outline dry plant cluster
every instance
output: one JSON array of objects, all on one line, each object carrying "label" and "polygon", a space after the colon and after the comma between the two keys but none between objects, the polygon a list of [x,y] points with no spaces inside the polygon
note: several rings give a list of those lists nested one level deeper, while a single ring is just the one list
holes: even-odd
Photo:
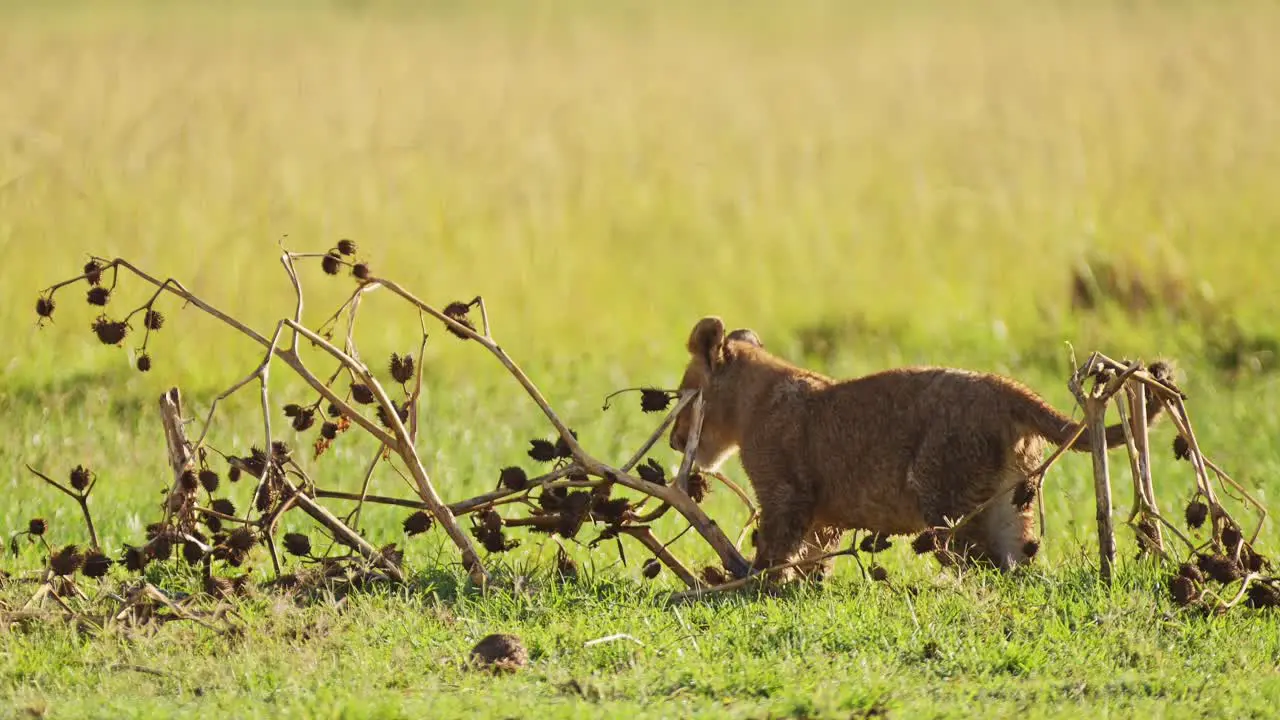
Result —
[{"label": "dry plant cluster", "polygon": [[[153,563],[184,562],[201,569],[204,594],[227,601],[253,585],[243,568],[255,553],[267,553],[275,576],[268,584],[289,590],[346,587],[405,580],[404,553],[393,544],[377,548],[358,533],[360,515],[369,503],[411,510],[403,525],[409,536],[438,529],[447,535],[472,583],[483,587],[495,582],[477,545],[490,555],[517,547],[514,529],[555,537],[560,574],[576,572],[562,542],[574,541],[591,548],[637,541],[650,555],[642,570],[651,579],[667,568],[689,588],[678,599],[747,586],[785,565],[754,574],[740,549],[758,514],[748,494],[720,473],[700,473],[691,466],[701,427],[702,398],[696,393],[640,388],[641,411],[667,414],[634,454],[614,466],[589,453],[517,363],[498,344],[482,297],[437,308],[372,269],[349,239],[323,253],[281,252],[280,260],[296,294],[292,312],[264,335],[216,308],[173,279],[162,280],[124,259],[91,258],[79,275],[43,290],[35,306],[41,325],[54,318],[63,291],[83,282],[88,303],[103,309],[89,328],[101,344],[119,347],[142,332],[135,359],[138,371],[151,371],[150,340],[167,326],[159,301],[176,297],[261,346],[262,362],[214,400],[202,418],[188,419],[176,388],[161,395],[160,408],[172,476],[144,540],[110,556],[96,533],[89,504],[97,476],[82,465],[69,471],[67,485],[33,467],[32,474],[74,499],[83,513],[89,545],[50,545],[48,523],[38,517],[11,538],[11,552],[20,553],[23,538],[48,554],[36,591],[21,609],[0,608],[8,623],[61,617],[92,627],[182,619],[233,627],[234,605],[220,601],[211,611],[198,595],[177,599],[141,577],[90,598],[75,577],[102,579],[116,563],[139,576]],[[1123,417],[1136,502],[1126,521],[1136,530],[1141,551],[1178,567],[1168,586],[1176,602],[1219,613],[1239,604],[1268,607],[1280,603],[1280,579],[1266,573],[1272,564],[1253,548],[1266,510],[1200,450],[1181,391],[1147,371],[1141,362],[1119,363],[1094,352],[1068,383],[1095,437],[1100,437],[1109,404]],[[428,323],[439,322],[455,339],[477,345],[500,363],[541,411],[555,435],[531,440],[527,456],[547,469],[533,478],[516,464],[500,469],[493,491],[447,503],[428,473],[419,454],[419,416]],[[1195,491],[1184,518],[1192,530],[1208,524],[1208,538],[1197,543],[1158,511],[1151,472],[1143,386],[1153,389],[1179,431],[1173,450],[1194,467]],[[372,366],[362,358],[354,334],[364,296],[379,287],[418,311],[421,337],[417,350]],[[350,433],[365,433],[378,441],[359,488],[323,487],[298,461],[297,437],[317,460]],[[261,407],[261,445],[226,453],[210,442],[220,402],[257,382]],[[356,287],[332,315],[315,330],[302,324],[304,296],[298,263],[317,262],[329,276],[352,276]],[[1059,450],[1028,482],[1000,493],[950,526],[926,530],[911,543],[917,553],[947,552],[953,533],[990,502],[1011,502],[1024,507],[1040,498],[1044,475],[1062,454]],[[674,509],[716,555],[720,564],[693,571],[653,531],[652,523]],[[1102,448],[1094,453],[1101,576],[1109,582],[1115,553],[1109,461]],[[722,483],[746,504],[750,516],[734,542],[700,506],[714,479]],[[689,446],[673,479],[647,454],[685,409],[694,414]],[[273,368],[294,373],[315,393],[308,402],[274,403],[270,389]],[[146,302],[122,315],[110,313],[122,273],[153,288]],[[384,497],[368,493],[372,476],[387,465],[404,478],[416,497]],[[1219,500],[1215,485],[1258,510],[1259,525],[1247,536]],[[325,551],[308,534],[277,532],[282,516],[297,509],[309,517],[328,542]],[[855,535],[849,546],[829,556],[879,552],[890,546],[889,538]],[[240,509],[220,492],[239,482],[253,483],[252,504]],[[333,364],[330,374],[319,374],[303,355],[304,346]],[[301,559],[303,571],[285,573],[280,551]],[[1180,556],[1167,547],[1165,528],[1186,548]],[[342,515],[327,507],[330,500],[354,504]],[[886,580],[884,568],[872,564],[871,577]]]}]

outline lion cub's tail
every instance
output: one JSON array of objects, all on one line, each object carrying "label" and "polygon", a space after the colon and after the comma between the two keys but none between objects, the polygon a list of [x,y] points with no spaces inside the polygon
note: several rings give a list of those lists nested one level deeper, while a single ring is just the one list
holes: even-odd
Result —
[{"label": "lion cub's tail", "polygon": [[[1080,429],[1081,424],[1073,421],[1038,397],[1027,392],[1015,404],[1015,413],[1019,422],[1056,445],[1060,446],[1071,440]],[[1126,443],[1124,427],[1118,423],[1106,427],[1104,441],[1108,450]],[[1145,387],[1147,421],[1154,422],[1163,412],[1163,404],[1150,389]],[[1068,449],[1075,451],[1090,452],[1094,446],[1094,439],[1087,428]],[[1149,372],[1158,379],[1166,382],[1172,375],[1172,368],[1167,362],[1158,362],[1150,365]]]}]

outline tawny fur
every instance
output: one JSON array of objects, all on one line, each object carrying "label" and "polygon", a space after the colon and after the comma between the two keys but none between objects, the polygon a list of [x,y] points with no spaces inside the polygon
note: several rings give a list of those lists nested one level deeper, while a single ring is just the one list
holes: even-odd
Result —
[{"label": "tawny fur", "polygon": [[[737,450],[762,508],[754,567],[760,568],[836,550],[846,530],[857,529],[889,535],[916,533],[960,519],[998,491],[1024,480],[1041,463],[1048,444],[1060,446],[1074,435],[1080,427],[1021,384],[1001,376],[947,368],[921,367],[895,369],[841,382],[794,365],[767,352],[754,332],[740,329],[728,334],[720,318],[707,316],[696,325],[687,341],[690,358],[680,388],[702,390],[705,416],[695,460],[700,469],[715,470]],[[960,531],[952,548],[970,560],[989,562],[1004,570],[1028,561],[1036,550],[1032,510],[997,501]],[[672,448],[684,451],[692,410],[684,410],[669,435]],[[1108,426],[1105,441],[1109,448],[1125,443],[1122,426]],[[1087,430],[1070,449],[1089,452],[1093,441]],[[831,570],[829,562],[800,567],[805,574],[823,574]],[[1148,419],[1156,420],[1162,405],[1149,396]],[[1150,369],[1160,376],[1169,371],[1161,362]]]}]

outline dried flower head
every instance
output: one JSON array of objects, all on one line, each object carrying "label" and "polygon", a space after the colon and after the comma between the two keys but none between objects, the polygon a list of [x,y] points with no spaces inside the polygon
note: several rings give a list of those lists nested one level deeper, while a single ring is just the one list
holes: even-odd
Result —
[{"label": "dried flower head", "polygon": [[197,564],[204,558],[204,552],[198,543],[188,540],[183,543],[182,550],[182,556],[185,562],[192,565]]},{"label": "dried flower head", "polygon": [[470,655],[470,661],[474,667],[494,672],[514,672],[528,664],[528,653],[518,636],[507,634],[491,634],[480,640],[473,648]]},{"label": "dried flower head", "polygon": [[1190,445],[1188,441],[1183,435],[1179,434],[1174,439],[1172,445],[1173,453],[1176,460],[1190,460]]},{"label": "dried flower head", "polygon": [[645,463],[637,466],[636,470],[640,478],[647,482],[660,485],[664,485],[666,481],[664,468],[655,459],[651,458]]},{"label": "dried flower head", "polygon": [[615,523],[620,522],[627,511],[631,508],[630,501],[626,498],[621,497],[612,499],[598,497],[593,501],[592,511],[594,515],[606,521]]},{"label": "dried flower head", "polygon": [[1187,505],[1185,512],[1185,519],[1188,527],[1193,528],[1198,528],[1202,526],[1207,518],[1208,514],[1208,506],[1204,503],[1198,500],[1194,500]]},{"label": "dried flower head", "polygon": [[220,476],[215,472],[207,468],[200,471],[198,475],[199,483],[207,492],[211,493],[216,492],[220,484]]},{"label": "dried flower head", "polygon": [[1196,583],[1200,583],[1204,581],[1204,576],[1197,565],[1189,562],[1181,565],[1179,569],[1179,574]]},{"label": "dried flower head", "polygon": [[[402,424],[409,421],[410,414],[409,403],[407,401],[401,404],[391,403],[395,409],[396,415]],[[379,405],[377,412],[377,416],[380,423],[389,429],[393,428],[390,415],[383,406]]]},{"label": "dried flower head", "polygon": [[351,256],[355,254],[357,250],[357,246],[355,242],[349,239],[341,239],[337,244],[336,250],[342,255]]},{"label": "dried flower head", "polygon": [[551,442],[544,439],[532,439],[530,443],[529,457],[539,462],[550,462],[556,459],[557,454],[555,445]]},{"label": "dried flower head", "polygon": [[56,304],[52,296],[42,296],[37,299],[36,308],[37,315],[42,319],[51,317],[56,307]]},{"label": "dried flower head", "polygon": [[137,370],[141,372],[149,372],[152,366],[152,360],[148,353],[144,352],[140,352],[135,363]]},{"label": "dried flower head", "polygon": [[501,469],[499,481],[502,486],[513,491],[519,491],[525,489],[528,484],[528,476],[522,468],[515,466],[512,466]]},{"label": "dried flower head", "polygon": [[662,563],[655,558],[649,558],[644,563],[642,569],[643,576],[648,579],[654,579],[659,575],[662,569]]},{"label": "dried flower head", "polygon": [[128,323],[120,321],[113,321],[104,315],[100,315],[90,327],[101,342],[107,345],[120,345],[127,336],[129,329]]},{"label": "dried flower head", "polygon": [[1025,479],[1014,488],[1012,495],[1012,504],[1020,511],[1024,511],[1030,507],[1035,498],[1036,488],[1035,483],[1029,479]]},{"label": "dried flower head", "polygon": [[[469,318],[468,314],[471,307],[470,304],[461,302],[452,302],[444,308],[443,313],[450,319],[474,332],[476,331],[476,327]],[[467,334],[446,323],[446,328],[450,333],[463,340],[469,339]]]},{"label": "dried flower head", "polygon": [[665,411],[669,406],[673,398],[672,394],[666,391],[649,388],[641,390],[641,408],[643,413],[649,413]]},{"label": "dried flower head", "polygon": [[338,431],[338,424],[331,422],[326,422],[322,425],[320,433],[324,439],[332,440],[336,438]]},{"label": "dried flower head", "polygon": [[126,545],[124,551],[123,558],[126,569],[132,572],[141,572],[151,560],[143,548]]},{"label": "dried flower head", "polygon": [[86,489],[92,481],[94,474],[87,468],[82,465],[77,465],[71,472],[69,478],[70,483],[73,488],[78,491],[82,491]]},{"label": "dried flower head", "polygon": [[1246,606],[1253,608],[1263,608],[1280,606],[1280,593],[1272,581],[1259,581],[1250,584],[1247,590]]},{"label": "dried flower head", "polygon": [[161,312],[149,309],[144,313],[144,325],[148,330],[157,331],[163,327],[165,321],[165,317]]},{"label": "dried flower head", "polygon": [[294,556],[305,557],[310,555],[312,550],[310,540],[307,535],[299,533],[287,533],[284,537],[284,545],[286,552]]},{"label": "dried flower head", "polygon": [[410,515],[404,520],[403,525],[404,532],[410,536],[412,536],[429,531],[433,525],[433,518],[427,512],[419,510]]},{"label": "dried flower head", "polygon": [[916,536],[912,542],[912,548],[915,553],[919,554],[923,554],[937,550],[940,546],[938,534],[936,530],[932,529],[927,529]]},{"label": "dried flower head", "polygon": [[105,306],[110,302],[111,291],[107,288],[99,286],[93,286],[87,292],[87,302],[92,305],[99,306]]},{"label": "dried flower head", "polygon": [[368,264],[361,262],[352,266],[352,275],[359,280],[364,281],[369,279],[372,275],[371,270]]},{"label": "dried flower head", "polygon": [[1028,559],[1034,558],[1038,553],[1040,545],[1038,540],[1033,539],[1025,542],[1022,549],[1024,556]]},{"label": "dried flower head", "polygon": [[84,576],[92,578],[100,578],[105,576],[109,571],[112,561],[105,555],[97,549],[92,549],[85,554],[84,561],[81,572]]},{"label": "dried flower head", "polygon": [[211,509],[214,511],[233,518],[236,514],[236,508],[234,504],[230,499],[224,498],[215,499],[211,504]]},{"label": "dried flower head", "polygon": [[195,491],[199,485],[198,476],[193,470],[188,469],[183,471],[180,477],[180,483],[182,488],[187,491]]},{"label": "dried flower head", "polygon": [[245,526],[242,526],[231,532],[226,541],[227,547],[232,550],[244,552],[249,550],[257,543],[257,537],[254,531]]},{"label": "dried flower head", "polygon": [[[556,454],[558,458],[568,459],[572,459],[572,450],[567,440],[562,436],[557,438],[555,446]],[[569,432],[575,441],[579,438],[575,430],[569,428]]]},{"label": "dried flower head", "polygon": [[70,576],[80,569],[84,561],[84,557],[77,546],[72,543],[51,554],[49,562],[49,566],[54,575],[65,577]]},{"label": "dried flower head", "polygon": [[1198,567],[1205,575],[1222,584],[1227,584],[1243,577],[1243,569],[1233,559],[1220,555],[1209,555],[1201,553],[1198,557]]},{"label": "dried flower head", "polygon": [[1174,602],[1180,606],[1186,606],[1195,601],[1198,597],[1198,593],[1192,581],[1188,578],[1179,574],[1168,581],[1168,586],[1170,594]]},{"label": "dried flower head", "polygon": [[888,537],[877,533],[873,533],[864,537],[860,543],[860,551],[865,553],[872,554],[880,552],[889,548],[892,544]]},{"label": "dried flower head", "polygon": [[161,536],[156,538],[147,546],[152,557],[156,560],[161,561],[165,561],[169,560],[172,554],[172,540],[167,536]]},{"label": "dried flower head", "polygon": [[413,357],[408,354],[401,356],[395,353],[392,353],[389,365],[389,370],[392,377],[398,382],[402,384],[407,383],[413,379],[415,370],[415,362]]},{"label": "dried flower head", "polygon": [[887,582],[888,578],[888,574],[884,567],[879,565],[877,565],[870,568],[869,573],[872,580],[878,582]]},{"label": "dried flower head", "polygon": [[32,536],[41,536],[47,531],[47,521],[42,518],[33,518],[29,520],[28,531]]},{"label": "dried flower head", "polygon": [[369,386],[363,383],[351,383],[350,388],[351,396],[354,401],[360,404],[368,404],[373,402],[375,398],[374,394]]},{"label": "dried flower head", "polygon": [[235,483],[239,481],[241,477],[241,470],[239,466],[231,465],[228,471],[228,480],[233,483]]},{"label": "dried flower head", "polygon": [[315,422],[315,412],[310,408],[306,408],[297,413],[292,419],[291,424],[295,431],[302,432],[311,428]]},{"label": "dried flower head", "polygon": [[337,253],[329,252],[322,259],[321,264],[323,271],[329,275],[336,275],[340,272],[343,262],[341,258]]},{"label": "dried flower head", "polygon": [[1242,534],[1239,528],[1234,525],[1229,525],[1223,528],[1221,535],[1222,543],[1228,553],[1234,553],[1236,549],[1240,546],[1243,540]]},{"label": "dried flower head", "polygon": [[220,532],[222,528],[222,522],[220,518],[210,515],[204,515],[201,520],[210,531],[215,534]]},{"label": "dried flower head", "polygon": [[83,266],[83,273],[88,284],[96,286],[101,282],[101,278],[102,266],[95,260],[90,260]]},{"label": "dried flower head", "polygon": [[710,493],[711,486],[705,475],[697,470],[690,471],[688,479],[688,494],[695,503],[701,504],[706,497]]}]

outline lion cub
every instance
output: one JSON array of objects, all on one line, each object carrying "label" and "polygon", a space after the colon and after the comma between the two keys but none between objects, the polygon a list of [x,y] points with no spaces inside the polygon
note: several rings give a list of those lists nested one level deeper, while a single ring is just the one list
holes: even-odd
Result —
[{"label": "lion cub", "polygon": [[[997,491],[1021,481],[1040,464],[1047,442],[1060,445],[1070,440],[1079,426],[1020,384],[1001,376],[944,368],[901,368],[840,382],[791,364],[767,352],[755,333],[744,328],[727,334],[721,319],[713,316],[698,321],[687,342],[690,359],[680,389],[700,389],[706,413],[694,464],[712,472],[737,450],[762,509],[754,565],[757,569],[835,550],[846,529],[862,529],[885,535],[915,533],[959,519]],[[1037,550],[1031,507],[1020,510],[1010,502],[996,502],[958,532],[952,550],[1006,570],[1029,560]],[[686,407],[669,434],[672,449],[685,450],[692,413]],[[1124,443],[1123,427],[1108,426],[1105,439],[1108,448]],[[1086,430],[1070,449],[1089,452],[1093,439]],[[803,573],[829,573],[829,563],[800,566]],[[1147,404],[1151,421],[1159,415],[1161,404],[1153,400]],[[1150,369],[1163,377],[1169,368],[1159,362]]]}]

